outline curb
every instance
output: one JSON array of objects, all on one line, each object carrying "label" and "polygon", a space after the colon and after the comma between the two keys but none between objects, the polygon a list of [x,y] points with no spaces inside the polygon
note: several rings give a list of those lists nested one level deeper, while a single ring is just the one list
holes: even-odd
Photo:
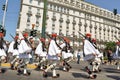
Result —
[{"label": "curb", "polygon": [[[34,65],[36,64],[27,64],[27,68],[34,69],[38,68],[37,67],[37,66]],[[1,66],[4,67],[10,67],[10,63],[2,63]]]}]

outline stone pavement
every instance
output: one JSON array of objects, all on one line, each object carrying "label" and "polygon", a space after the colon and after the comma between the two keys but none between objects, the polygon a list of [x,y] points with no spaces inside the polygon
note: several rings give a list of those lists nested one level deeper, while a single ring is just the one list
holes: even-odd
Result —
[{"label": "stone pavement", "polygon": [[[11,70],[8,68],[6,68],[7,70],[4,74],[0,74],[0,80],[88,80],[87,76],[89,75],[85,72],[84,68],[87,64],[87,62],[85,62],[81,61],[80,64],[78,64],[74,61],[70,63],[72,65],[72,69],[68,72],[65,72],[59,69],[57,70],[59,74],[60,72],[60,76],[59,78],[55,78],[55,79],[51,77],[52,73],[51,75],[51,71],[50,69],[48,78],[43,78],[42,73],[44,72],[36,70],[35,71],[35,67],[32,63],[32,65],[28,65],[29,68],[30,66],[31,75],[29,76],[17,75],[17,72],[15,70]],[[101,66],[102,72],[96,74],[99,76],[95,79],[93,80],[120,80],[120,70],[116,70],[115,66],[113,65],[103,65]],[[7,66],[8,67],[8,63]],[[3,66],[5,67],[5,65]]]}]

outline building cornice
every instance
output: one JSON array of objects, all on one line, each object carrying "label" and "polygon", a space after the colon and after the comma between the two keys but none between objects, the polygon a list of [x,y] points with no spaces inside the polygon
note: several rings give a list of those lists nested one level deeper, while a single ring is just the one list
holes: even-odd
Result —
[{"label": "building cornice", "polygon": [[[52,3],[52,4],[61,6],[71,9],[79,11],[90,14],[103,18],[107,19],[118,22],[119,24],[120,22],[120,21],[116,20],[117,19],[110,18],[106,16],[101,15],[98,13],[93,12],[88,10],[82,9],[78,7],[74,4],[72,5],[68,3],[67,4],[63,2],[61,1],[63,0],[59,1],[61,0],[48,0],[48,3]],[[113,14],[112,12],[107,10],[106,8],[106,10],[102,8],[98,7],[94,5],[92,5],[89,3],[83,2],[85,1],[80,1],[80,3],[82,3],[86,5],[87,4],[94,7],[102,10]],[[120,18],[120,15],[118,14],[113,16],[119,16]]]}]

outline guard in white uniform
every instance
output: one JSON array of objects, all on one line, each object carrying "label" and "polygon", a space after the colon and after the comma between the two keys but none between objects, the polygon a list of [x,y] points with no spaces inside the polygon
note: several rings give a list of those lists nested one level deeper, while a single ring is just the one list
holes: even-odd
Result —
[{"label": "guard in white uniform", "polygon": [[16,69],[17,62],[19,54],[18,47],[19,49],[19,44],[18,40],[19,36],[15,36],[14,41],[11,42],[8,49],[8,53],[10,57],[11,69],[14,69],[12,70]]},{"label": "guard in white uniform", "polygon": [[[27,65],[29,62],[30,58],[32,58],[31,53],[30,55],[31,49],[32,51],[31,45],[28,40],[27,37],[28,39],[28,33],[25,33],[23,34],[24,38],[21,38],[20,44],[18,49],[19,53],[19,57],[20,61],[18,67],[17,66],[18,70],[18,74],[30,75],[30,71],[29,73],[27,69]],[[20,69],[23,68],[23,70]]]},{"label": "guard in white uniform", "polygon": [[115,64],[118,70],[120,70],[120,42],[116,42],[116,50],[113,56],[113,60],[114,58],[116,60],[116,64]]},{"label": "guard in white uniform", "polygon": [[101,69],[99,68],[101,63],[101,59],[100,58],[104,55],[101,54],[97,48],[96,39],[92,39],[92,43],[94,46],[96,50],[96,54],[97,54],[94,61],[92,63],[92,71],[95,72],[101,72]]},{"label": "guard in white uniform", "polygon": [[39,61],[37,65],[39,69],[40,68],[42,70],[46,68],[47,62],[46,63],[47,59],[46,60],[47,56],[47,51],[45,43],[45,39],[44,38],[40,38],[40,40],[39,44],[36,49],[35,51],[35,55],[36,53],[39,58]]},{"label": "guard in white uniform", "polygon": [[83,44],[84,44],[83,48],[85,48],[83,50],[84,60],[88,61],[89,66],[85,67],[89,75],[89,78],[94,79],[98,76],[96,74],[92,74],[92,71],[90,69],[91,66],[93,61],[94,61],[96,56],[97,56],[97,53],[95,48],[91,42],[91,34],[87,33],[86,36],[86,37]]},{"label": "guard in white uniform", "polygon": [[1,70],[1,66],[2,60],[4,60],[6,56],[5,47],[4,48],[5,42],[3,38],[4,37],[3,33],[0,32],[0,73],[3,73],[4,72],[2,68]]},{"label": "guard in white uniform", "polygon": [[72,68],[69,63],[73,58],[73,54],[71,53],[71,49],[72,49],[70,45],[70,40],[68,38],[64,37],[63,36],[64,42],[64,43],[60,45],[62,49],[62,53],[63,67],[64,72],[65,71],[70,71],[68,70]]},{"label": "guard in white uniform", "polygon": [[53,33],[52,36],[52,38],[49,44],[48,51],[48,55],[49,67],[48,65],[47,69],[45,69],[43,73],[43,77],[47,77],[47,71],[50,69],[52,69],[52,77],[55,78],[59,77],[59,74],[56,74],[56,66],[60,63],[58,63],[60,58],[58,57],[62,55],[60,55],[61,49],[60,51],[59,46],[56,41],[57,34]]}]

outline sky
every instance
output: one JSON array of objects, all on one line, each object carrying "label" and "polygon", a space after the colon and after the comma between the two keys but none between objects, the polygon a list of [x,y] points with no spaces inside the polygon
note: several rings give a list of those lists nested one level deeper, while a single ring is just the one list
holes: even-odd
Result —
[{"label": "sky", "polygon": [[[10,35],[11,33],[14,37],[15,36],[15,32],[17,27],[18,19],[20,7],[20,1],[22,0],[8,0],[8,6],[6,16],[5,24],[6,34],[5,39],[9,41],[12,41],[13,40]],[[113,11],[113,10],[115,7],[120,15],[120,0],[84,0],[86,1],[93,4],[103,8],[107,9],[111,11]],[[3,16],[2,5],[6,3],[4,2],[7,0],[0,0],[0,24],[1,24]]]}]

